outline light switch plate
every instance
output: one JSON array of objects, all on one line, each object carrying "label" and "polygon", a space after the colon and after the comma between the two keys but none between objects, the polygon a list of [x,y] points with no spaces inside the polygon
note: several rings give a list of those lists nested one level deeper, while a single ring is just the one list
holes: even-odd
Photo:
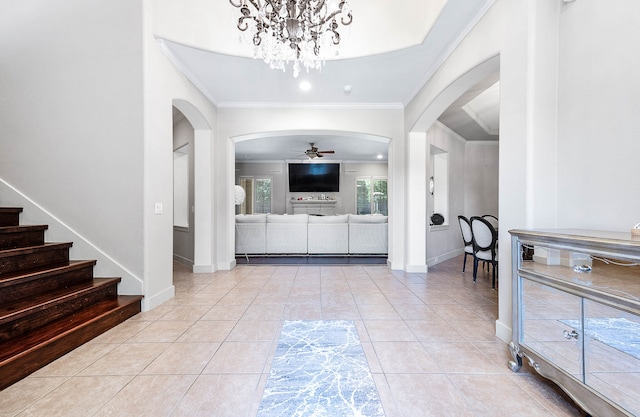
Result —
[{"label": "light switch plate", "polygon": [[154,206],[154,214],[163,214],[163,204],[161,203],[155,203]]}]

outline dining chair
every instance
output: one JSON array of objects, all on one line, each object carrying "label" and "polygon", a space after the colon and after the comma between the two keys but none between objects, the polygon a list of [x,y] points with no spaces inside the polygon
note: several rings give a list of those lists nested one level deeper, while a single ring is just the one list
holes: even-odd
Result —
[{"label": "dining chair", "polygon": [[466,267],[466,263],[467,255],[473,256],[473,238],[470,220],[464,216],[460,215],[459,214],[458,218],[464,244],[464,249],[463,272],[464,272]]},{"label": "dining chair", "polygon": [[473,239],[474,269],[473,274],[474,283],[476,281],[478,264],[481,261],[486,262],[493,266],[492,273],[492,289],[496,287],[496,278],[498,263],[498,254],[497,250],[498,242],[498,238],[496,230],[488,220],[483,217],[475,216],[470,219]]},{"label": "dining chair", "polygon": [[498,218],[494,215],[488,214],[486,214],[481,216],[482,217],[489,221],[494,228],[495,229],[497,230],[498,228],[499,222]]}]

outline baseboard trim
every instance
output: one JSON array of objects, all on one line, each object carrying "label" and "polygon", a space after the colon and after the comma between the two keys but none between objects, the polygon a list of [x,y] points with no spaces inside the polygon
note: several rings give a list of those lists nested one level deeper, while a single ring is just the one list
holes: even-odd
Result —
[{"label": "baseboard trim", "polygon": [[175,295],[175,286],[171,284],[171,286],[160,292],[152,296],[145,296],[142,301],[142,311],[149,311],[174,297]]},{"label": "baseboard trim", "polygon": [[503,323],[499,320],[496,320],[496,336],[506,343],[510,342],[512,338],[512,330],[511,326],[508,326]]}]

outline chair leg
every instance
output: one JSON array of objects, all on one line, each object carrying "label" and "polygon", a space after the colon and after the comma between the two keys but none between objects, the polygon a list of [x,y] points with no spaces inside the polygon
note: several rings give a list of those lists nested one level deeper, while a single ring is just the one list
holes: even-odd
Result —
[{"label": "chair leg", "polygon": [[466,263],[467,255],[468,255],[465,251],[464,255],[463,264],[463,268],[462,272],[465,272],[466,264]]},{"label": "chair leg", "polygon": [[474,257],[473,275],[473,281],[476,282],[477,271],[478,265],[478,259]]},{"label": "chair leg", "polygon": [[496,277],[496,267],[495,263],[493,263],[492,274],[492,289],[495,289]]}]

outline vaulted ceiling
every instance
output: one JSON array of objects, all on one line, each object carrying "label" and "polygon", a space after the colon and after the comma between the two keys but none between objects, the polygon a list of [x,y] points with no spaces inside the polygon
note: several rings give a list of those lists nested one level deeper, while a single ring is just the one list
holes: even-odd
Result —
[{"label": "vaulted ceiling", "polygon": [[[392,108],[402,108],[408,103],[495,0],[407,0],[400,2],[385,0],[351,0],[354,23],[340,30],[342,37],[337,58],[327,61],[321,72],[303,72],[295,79],[290,69],[285,72],[271,69],[261,60],[252,59],[253,47],[241,42],[236,23],[240,11],[225,0],[213,1],[208,16],[214,35],[201,39],[191,38],[189,45],[159,38],[163,50],[182,72],[216,105],[222,107],[326,106]],[[250,140],[236,144],[236,159],[240,161],[299,159],[312,141],[322,150],[328,149],[337,151],[332,155],[326,155],[325,159],[354,160],[377,160],[381,154],[386,161],[387,144],[364,137],[345,139],[341,137],[312,134]],[[495,74],[467,92],[440,116],[440,121],[467,140],[498,140],[499,75]],[[300,89],[303,80],[312,86],[307,92]]]}]

